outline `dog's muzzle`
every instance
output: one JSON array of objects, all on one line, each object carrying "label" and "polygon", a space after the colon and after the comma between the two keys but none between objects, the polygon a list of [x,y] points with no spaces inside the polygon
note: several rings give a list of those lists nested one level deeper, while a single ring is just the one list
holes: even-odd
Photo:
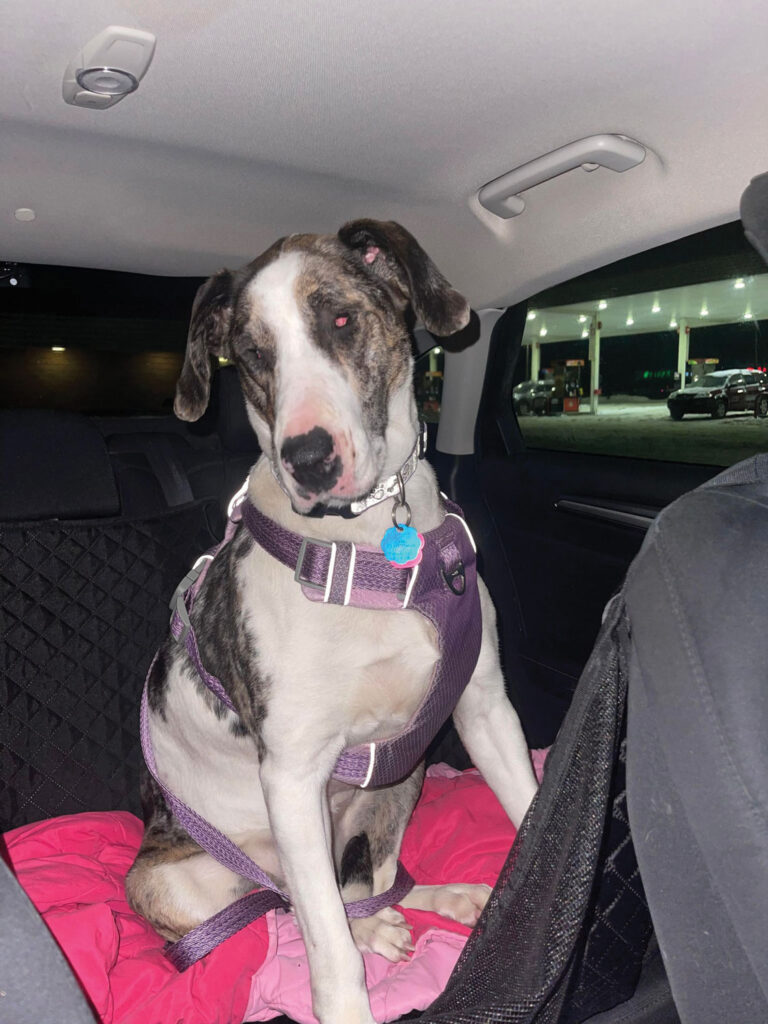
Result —
[{"label": "dog's muzzle", "polygon": [[307,496],[321,494],[329,492],[341,475],[343,468],[341,457],[336,453],[333,439],[327,431],[320,427],[315,427],[306,433],[289,437],[284,440],[280,452],[282,467],[295,481],[299,489]]}]

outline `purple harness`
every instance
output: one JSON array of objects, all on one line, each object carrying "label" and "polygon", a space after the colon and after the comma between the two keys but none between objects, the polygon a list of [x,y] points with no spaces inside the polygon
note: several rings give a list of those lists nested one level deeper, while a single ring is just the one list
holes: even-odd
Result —
[{"label": "purple harness", "polygon": [[[237,713],[223,685],[203,665],[189,613],[213,558],[229,543],[242,522],[260,546],[290,569],[308,600],[373,609],[416,609],[435,626],[440,653],[427,695],[409,723],[392,738],[346,749],[338,758],[332,778],[359,787],[390,785],[404,778],[420,760],[429,743],[455,707],[474,670],[480,648],[482,626],[474,546],[459,507],[448,501],[443,524],[426,534],[421,563],[412,568],[401,568],[387,561],[379,549],[346,542],[333,542],[303,537],[276,524],[246,500],[232,509],[223,542],[196,563],[179,585],[172,600],[171,634],[185,647],[202,681],[228,709]],[[289,899],[237,845],[175,796],[159,779],[149,732],[148,696],[145,684],[141,705],[141,740],[145,762],[177,820],[200,847],[229,869],[255,883],[261,890],[247,894],[166,947],[165,954],[179,970],[184,970],[236,932],[271,909],[290,907]],[[403,898],[415,883],[399,861],[394,885],[383,894],[344,905],[349,917],[367,917]]]}]

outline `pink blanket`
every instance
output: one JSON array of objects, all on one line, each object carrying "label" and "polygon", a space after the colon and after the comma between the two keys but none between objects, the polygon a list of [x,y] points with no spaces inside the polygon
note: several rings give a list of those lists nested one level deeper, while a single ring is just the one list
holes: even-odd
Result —
[{"label": "pink blanket", "polygon": [[[57,940],[104,1024],[217,1024],[266,1019],[284,1012],[298,1021],[312,1021],[304,949],[292,915],[272,913],[247,928],[181,975],[162,956],[163,940],[126,905],[123,879],[135,856],[142,836],[142,825],[134,816],[121,812],[74,814],[20,828],[4,835],[11,864],[20,881]],[[432,768],[404,839],[401,858],[418,883],[475,882],[494,883],[516,832],[477,771],[458,773],[444,766]],[[374,1013],[381,1022],[426,1006],[442,989],[470,930],[432,914],[406,911],[416,939],[416,952],[408,963],[393,965],[377,956],[366,957],[366,970]],[[544,757],[533,755],[538,768]]]}]

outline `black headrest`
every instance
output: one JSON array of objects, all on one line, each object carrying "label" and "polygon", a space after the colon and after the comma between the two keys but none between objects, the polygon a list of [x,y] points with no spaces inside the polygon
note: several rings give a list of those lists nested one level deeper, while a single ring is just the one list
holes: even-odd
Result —
[{"label": "black headrest", "polygon": [[741,197],[740,214],[746,236],[768,265],[768,171],[754,178]]},{"label": "black headrest", "polygon": [[258,453],[260,449],[258,441],[248,418],[236,368],[232,366],[223,366],[216,372],[213,379],[210,404],[213,417],[214,429],[219,436],[225,450],[231,452]]},{"label": "black headrest", "polygon": [[37,410],[0,411],[0,521],[85,518],[118,515],[120,508],[114,476],[104,441],[95,426],[86,417],[71,413]]}]

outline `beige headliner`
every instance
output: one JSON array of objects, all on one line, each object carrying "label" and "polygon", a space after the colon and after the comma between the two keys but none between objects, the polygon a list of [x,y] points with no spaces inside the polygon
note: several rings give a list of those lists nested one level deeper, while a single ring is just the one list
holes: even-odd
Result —
[{"label": "beige headliner", "polygon": [[[581,2],[426,0],[180,0],[45,0],[3,5],[1,29],[0,180],[3,258],[178,275],[204,273],[245,262],[288,231],[334,231],[344,220],[362,215],[398,219],[417,235],[455,285],[477,306],[505,303],[616,258],[738,216],[738,198],[752,175],[768,169],[768,4],[743,0],[585,0]],[[525,214],[507,222],[473,213],[472,200],[479,186],[519,164],[586,134],[621,131],[650,147],[645,164],[624,174],[576,171],[527,193]],[[67,63],[87,40],[111,22],[147,29],[158,35],[155,59],[138,92],[106,112],[65,106],[60,83]],[[12,214],[17,207],[35,208],[37,220],[19,224]]]}]

